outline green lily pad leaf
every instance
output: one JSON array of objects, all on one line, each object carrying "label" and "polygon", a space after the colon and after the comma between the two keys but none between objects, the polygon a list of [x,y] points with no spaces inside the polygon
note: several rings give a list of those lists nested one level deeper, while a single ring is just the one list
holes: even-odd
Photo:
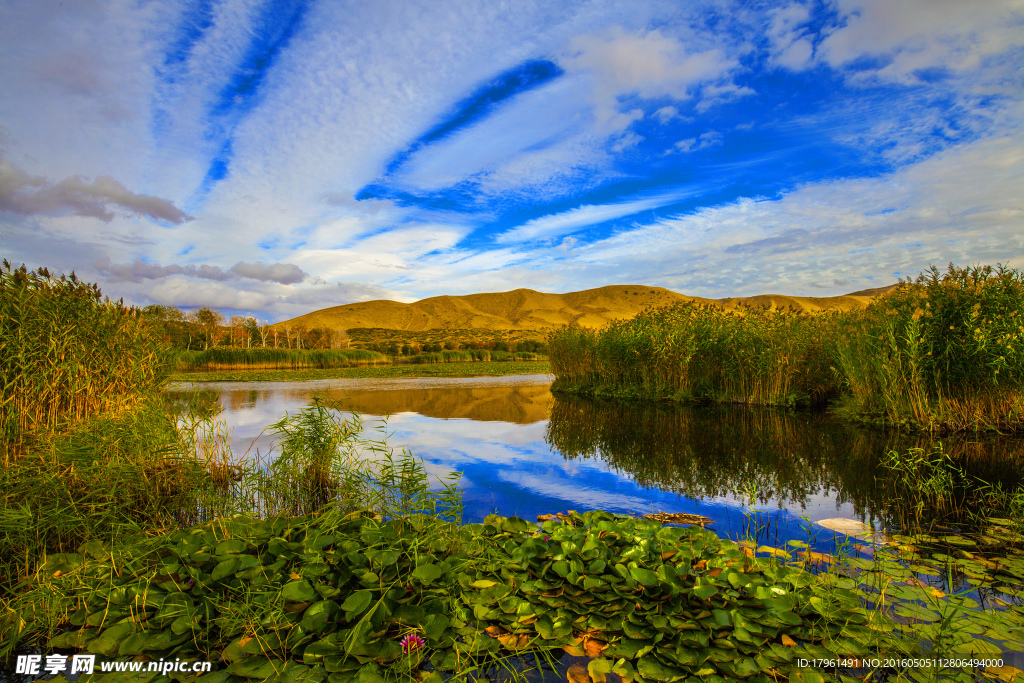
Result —
[{"label": "green lily pad leaf", "polygon": [[374,662],[369,662],[361,667],[355,679],[356,683],[386,683],[385,679],[381,674],[380,666]]},{"label": "green lily pad leaf", "polygon": [[85,645],[96,633],[95,629],[82,629],[63,633],[55,637],[49,641],[48,647],[53,648],[74,648],[83,649]]},{"label": "green lily pad leaf", "polygon": [[693,591],[695,595],[702,599],[707,599],[718,593],[718,589],[716,587],[709,585],[701,585],[694,588]]},{"label": "green lily pad leaf", "polygon": [[733,620],[730,612],[725,610],[716,609],[712,610],[712,615],[716,624],[721,627],[732,626]]},{"label": "green lily pad leaf", "polygon": [[227,669],[230,673],[240,676],[262,680],[267,679],[283,671],[285,667],[282,660],[255,657],[247,657],[233,663]]},{"label": "green lily pad leaf", "polygon": [[622,637],[618,642],[611,645],[605,650],[605,654],[629,660],[633,659],[641,649],[645,647],[646,642],[642,640],[637,640],[626,637]]},{"label": "green lily pad leaf", "polygon": [[88,651],[96,654],[100,654],[112,658],[117,656],[120,643],[131,634],[135,631],[134,623],[128,622],[116,624],[107,628],[96,638],[90,641],[87,647]]},{"label": "green lily pad leaf", "polygon": [[311,602],[318,598],[318,594],[307,581],[299,579],[290,581],[283,586],[281,594],[286,601],[299,603],[304,602]]},{"label": "green lily pad leaf", "polygon": [[612,666],[612,672],[617,674],[627,683],[631,683],[636,679],[636,674],[630,662],[624,658],[619,660]]},{"label": "green lily pad leaf", "polygon": [[340,610],[336,602],[329,600],[321,600],[308,607],[303,613],[301,623],[302,627],[312,633],[321,633],[325,628],[329,619],[330,619]]},{"label": "green lily pad leaf", "polygon": [[587,669],[590,676],[594,683],[605,683],[607,674],[612,672],[612,662],[604,657],[591,660],[588,665]]},{"label": "green lily pad leaf", "polygon": [[427,586],[442,576],[443,572],[436,564],[432,563],[420,564],[413,572],[412,576]]},{"label": "green lily pad leaf", "polygon": [[373,600],[373,595],[371,591],[367,590],[361,590],[352,594],[342,603],[341,607],[347,614],[348,618],[359,615],[367,609]]},{"label": "green lily pad leaf", "polygon": [[808,668],[806,669],[800,669],[793,671],[790,675],[790,679],[791,683],[825,683],[824,677],[819,673],[813,669]]},{"label": "green lily pad leaf", "polygon": [[640,658],[637,665],[637,670],[640,675],[644,677],[662,681],[679,680],[687,675],[685,671],[665,665],[652,655],[648,655]]},{"label": "green lily pad leaf", "polygon": [[896,607],[896,613],[903,617],[918,620],[929,623],[938,620],[939,616],[933,611],[914,603],[902,603]]},{"label": "green lily pad leaf", "polygon": [[471,583],[470,586],[480,589],[484,589],[492,587],[498,585],[498,582],[490,580],[480,579],[482,580],[477,580]]},{"label": "green lily pad leaf", "polygon": [[233,556],[218,563],[212,571],[210,577],[212,581],[218,581],[235,573],[241,564],[239,556]]},{"label": "green lily pad leaf", "polygon": [[229,539],[221,542],[217,544],[215,552],[216,555],[238,554],[243,552],[247,549],[247,544],[244,540],[238,539]]},{"label": "green lily pad leaf", "polygon": [[420,624],[428,640],[439,640],[444,631],[450,624],[448,617],[442,614],[428,614],[420,620]]},{"label": "green lily pad leaf", "polygon": [[644,586],[654,586],[659,584],[659,580],[657,574],[650,570],[638,567],[632,567],[629,570],[631,576],[639,583]]}]

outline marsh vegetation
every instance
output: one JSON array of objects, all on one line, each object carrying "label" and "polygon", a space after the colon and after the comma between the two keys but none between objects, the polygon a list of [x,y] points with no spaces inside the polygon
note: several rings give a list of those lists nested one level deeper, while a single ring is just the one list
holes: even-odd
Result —
[{"label": "marsh vegetation", "polygon": [[550,333],[549,344],[556,391],[638,398],[811,407],[834,403],[841,415],[860,420],[934,431],[977,430],[1015,430],[1024,428],[1024,272],[1000,266],[951,267],[943,275],[935,268],[875,299],[865,310],[811,315],[787,311],[750,308],[729,312],[713,307],[687,303],[653,309],[598,331],[569,327]]}]

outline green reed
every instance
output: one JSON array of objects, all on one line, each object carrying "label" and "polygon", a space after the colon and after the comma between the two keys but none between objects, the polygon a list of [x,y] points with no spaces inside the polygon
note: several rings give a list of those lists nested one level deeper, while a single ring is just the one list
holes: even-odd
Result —
[{"label": "green reed", "polygon": [[306,368],[329,369],[382,364],[387,362],[387,357],[376,351],[357,349],[323,350],[311,350],[268,348],[215,348],[202,351],[181,351],[178,356],[178,371],[234,369],[299,369]]},{"label": "green reed", "polygon": [[1024,428],[1024,273],[1003,266],[951,267],[942,275],[936,268],[876,299],[864,310],[809,315],[796,312],[747,308],[732,312],[690,302],[647,311],[630,320],[617,322],[599,331],[570,327],[552,332],[548,341],[557,390],[603,395],[681,400],[819,406],[838,398],[840,413],[847,417],[926,430],[1012,430]]},{"label": "green reed", "polygon": [[158,388],[170,369],[169,348],[161,343],[136,308],[102,299],[97,285],[84,283],[74,275],[56,277],[43,268],[31,272],[23,266],[15,268],[5,259],[0,270],[0,379],[3,389],[0,400],[0,447],[5,465],[36,435],[67,428],[100,413],[124,409]]},{"label": "green reed", "polygon": [[405,358],[401,357],[393,357],[393,361],[399,363],[427,364],[472,362],[530,361],[544,358],[541,354],[523,351],[511,352],[497,350],[479,349],[468,349],[464,350],[445,350],[438,352],[423,353]]},{"label": "green reed", "polygon": [[656,398],[777,405],[820,403],[839,389],[829,370],[827,348],[830,316],[814,316],[749,307],[731,313],[713,306],[685,303],[649,310],[630,320],[616,322],[599,331],[569,327],[553,332],[548,340],[553,370],[559,383],[605,394],[625,391]]},{"label": "green reed", "polygon": [[132,409],[98,416],[80,425],[67,434],[52,435],[0,470],[0,595],[11,591],[18,582],[32,576],[38,562],[48,554],[74,551],[82,542],[91,538],[112,539],[140,532],[141,528],[165,528],[173,525],[194,523],[200,494],[210,481],[203,463],[182,454],[173,422],[156,400],[149,400]]},{"label": "green reed", "polygon": [[1024,272],[1000,266],[957,268],[951,264],[944,275],[935,268],[871,303],[865,311],[845,316],[835,339],[834,356],[850,397],[844,400],[843,411],[894,424],[913,426],[930,430],[1012,430],[1024,427]]}]

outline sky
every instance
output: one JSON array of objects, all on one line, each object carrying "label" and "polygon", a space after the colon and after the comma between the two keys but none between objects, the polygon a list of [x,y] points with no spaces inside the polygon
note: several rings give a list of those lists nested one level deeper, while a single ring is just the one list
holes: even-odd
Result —
[{"label": "sky", "polygon": [[825,297],[888,284],[936,265],[1024,264],[1024,0],[643,1],[265,0],[0,0],[0,255],[14,263],[75,274],[133,305],[208,306],[273,322],[342,303],[529,289],[562,293],[615,284],[644,284],[711,299],[767,293]]}]

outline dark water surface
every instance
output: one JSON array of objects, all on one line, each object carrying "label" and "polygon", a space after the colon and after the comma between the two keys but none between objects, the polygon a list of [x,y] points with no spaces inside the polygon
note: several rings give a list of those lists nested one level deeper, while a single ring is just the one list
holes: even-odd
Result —
[{"label": "dark water surface", "polygon": [[[892,528],[892,499],[885,496],[887,471],[878,464],[886,451],[936,447],[940,439],[855,427],[825,415],[739,407],[686,407],[656,404],[628,404],[552,397],[549,375],[511,377],[323,380],[300,382],[233,382],[196,384],[196,388],[218,390],[236,453],[259,449],[265,456],[273,442],[260,431],[287,413],[302,410],[316,394],[343,400],[347,409],[361,414],[370,428],[386,428],[390,447],[407,449],[424,460],[428,473],[438,475],[462,471],[466,522],[477,522],[490,513],[534,519],[540,514],[597,509],[636,515],[658,511],[693,513],[710,517],[719,536],[743,537],[754,514],[769,530],[768,542],[809,541],[826,550],[835,535],[813,522],[838,517],[857,519],[880,528]],[[1016,489],[1024,440],[960,436],[941,439],[945,451],[955,456],[968,476]]]}]

